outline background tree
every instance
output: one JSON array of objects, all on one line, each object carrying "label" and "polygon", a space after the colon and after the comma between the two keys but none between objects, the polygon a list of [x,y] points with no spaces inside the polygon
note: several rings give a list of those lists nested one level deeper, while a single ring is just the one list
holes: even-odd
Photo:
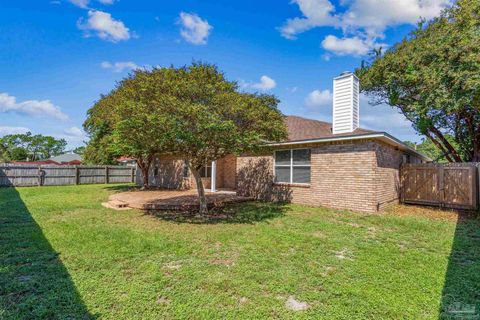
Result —
[{"label": "background tree", "polygon": [[[371,96],[374,103],[386,103],[397,108],[412,123],[415,130],[429,139],[450,162],[471,161],[480,161],[480,11],[480,0],[459,0],[453,7],[443,12],[441,16],[428,23],[422,23],[405,39],[390,49],[383,55],[376,54],[371,62],[363,64],[356,72],[361,81],[362,90]],[[452,137],[455,144],[447,139],[448,134]]]},{"label": "background tree", "polygon": [[87,111],[87,117],[83,125],[84,130],[89,136],[89,140],[85,148],[83,156],[83,161],[87,164],[112,165],[117,163],[116,159],[122,155],[120,155],[115,153],[111,146],[113,137],[112,134],[113,126],[117,119],[115,95],[114,97],[115,90],[112,90],[109,94],[101,96],[99,100]]},{"label": "background tree", "polygon": [[82,156],[85,152],[85,148],[86,148],[85,146],[81,146],[76,148],[73,150],[73,153],[77,154]]},{"label": "background tree", "polygon": [[[404,141],[404,143],[415,149],[421,153],[429,157],[435,162],[443,163],[448,162],[447,158],[446,158],[444,153],[442,153],[440,149],[429,139],[424,138],[421,143],[417,144],[410,141]],[[458,148],[457,144],[452,136],[447,134],[445,137],[454,147]]]},{"label": "background tree", "polygon": [[34,161],[42,159],[46,159],[60,154],[64,152],[67,142],[63,139],[55,139],[54,137],[41,135],[32,135],[30,131],[24,134],[20,134],[6,135],[0,138],[0,142],[3,156],[4,159],[10,161],[18,161],[23,160],[30,161]]},{"label": "background tree", "polygon": [[[143,188],[149,188],[149,173],[152,162],[156,154],[170,152],[172,148],[173,137],[168,134],[172,132],[170,127],[174,125],[173,118],[167,118],[163,111],[165,106],[162,100],[155,99],[160,92],[155,84],[156,80],[152,73],[144,70],[135,70],[132,74],[117,84],[115,89],[107,95],[102,97],[88,112],[88,117],[84,125],[85,130],[91,134],[92,138],[88,145],[85,152],[86,157],[89,161],[106,162],[114,161],[118,157],[123,156],[135,158],[143,179]],[[105,152],[101,155],[98,150]]]}]

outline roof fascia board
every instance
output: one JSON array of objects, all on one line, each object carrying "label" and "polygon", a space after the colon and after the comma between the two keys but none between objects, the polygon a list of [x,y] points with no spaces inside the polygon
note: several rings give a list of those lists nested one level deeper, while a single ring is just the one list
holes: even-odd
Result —
[{"label": "roof fascia board", "polygon": [[426,161],[433,161],[431,159],[408,146],[396,138],[385,132],[377,132],[373,133],[358,135],[353,135],[337,137],[332,137],[302,140],[281,142],[275,143],[267,143],[263,146],[268,146],[272,147],[279,146],[285,146],[298,145],[312,143],[337,142],[342,141],[348,141],[366,139],[376,139],[385,140],[385,142],[403,149],[404,150],[419,156]]}]

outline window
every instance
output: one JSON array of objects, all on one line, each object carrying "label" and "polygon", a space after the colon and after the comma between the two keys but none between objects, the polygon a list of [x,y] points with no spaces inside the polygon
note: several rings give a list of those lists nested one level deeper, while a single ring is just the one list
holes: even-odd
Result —
[{"label": "window", "polygon": [[200,173],[200,177],[205,178],[210,178],[211,176],[212,170],[211,163],[209,163],[204,166],[201,167],[199,171]]},{"label": "window", "polygon": [[275,151],[275,182],[286,183],[303,183],[308,184],[311,180],[311,167],[310,163],[311,159],[311,153],[310,149],[295,149],[291,150]]}]

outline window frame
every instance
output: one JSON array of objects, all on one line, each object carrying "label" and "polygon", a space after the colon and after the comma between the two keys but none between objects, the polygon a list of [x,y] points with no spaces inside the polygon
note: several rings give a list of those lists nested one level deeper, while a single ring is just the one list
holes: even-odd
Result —
[{"label": "window frame", "polygon": [[[275,150],[273,154],[273,169],[274,175],[273,179],[275,184],[284,184],[293,185],[310,186],[311,184],[311,157],[312,151],[311,153],[312,148],[292,148],[294,149],[289,149]],[[310,170],[310,182],[293,182],[293,169],[296,167],[308,167]],[[293,154],[294,150],[309,150],[310,154],[310,162],[308,165],[302,164],[293,164]],[[290,177],[289,182],[286,182],[276,181],[276,166],[285,168],[289,168],[290,173]],[[286,165],[277,165],[276,160],[276,156],[277,152],[283,152],[281,151],[286,152],[284,151],[289,151],[290,153],[290,164]]]},{"label": "window frame", "polygon": [[[206,162],[200,169],[200,177],[203,178],[212,178],[212,163],[210,162]],[[210,168],[210,176],[208,176],[209,171],[208,168]]]}]

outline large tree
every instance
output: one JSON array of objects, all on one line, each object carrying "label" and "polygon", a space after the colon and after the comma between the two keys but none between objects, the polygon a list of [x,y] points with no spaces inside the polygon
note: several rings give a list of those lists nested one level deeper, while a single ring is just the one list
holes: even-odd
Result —
[{"label": "large tree", "polygon": [[272,96],[240,92],[236,83],[227,80],[224,75],[214,65],[194,63],[189,66],[178,68],[155,68],[151,70],[137,70],[118,84],[115,90],[100,99],[89,112],[89,117],[85,123],[86,131],[101,136],[102,141],[109,141],[110,149],[118,155],[128,155],[136,158],[144,179],[148,184],[148,168],[155,155],[168,153],[177,155],[187,162],[195,179],[200,202],[200,213],[207,213],[207,207],[204,188],[199,172],[201,167],[226,155],[253,151],[266,141],[277,141],[287,137],[282,115],[277,107],[278,100]]},{"label": "large tree", "polygon": [[[472,161],[480,161],[480,0],[459,0],[454,6],[444,11],[441,16],[429,22],[423,22],[405,39],[388,50],[382,55],[377,53],[371,61],[355,71],[361,80],[362,91],[366,92],[376,104],[386,103],[397,108],[412,123],[416,131],[425,136],[444,154],[446,159],[451,162]],[[449,135],[454,138],[455,144],[451,143],[447,137]]]},{"label": "large tree", "polygon": [[58,155],[64,152],[67,142],[63,139],[59,139],[49,136],[39,135],[41,134],[34,135],[29,132],[22,134],[18,134],[6,135],[0,138],[0,143],[2,146],[0,150],[2,154],[1,158],[5,161],[23,160],[34,161],[42,159],[47,159],[53,156]]},{"label": "large tree", "polygon": [[106,162],[112,162],[121,155],[135,158],[142,176],[143,188],[149,188],[149,173],[151,164],[156,154],[170,151],[166,147],[171,145],[173,138],[168,136],[168,129],[171,118],[167,118],[165,112],[163,112],[164,106],[161,102],[155,99],[155,91],[154,80],[146,70],[135,70],[132,74],[118,83],[115,89],[100,99],[88,112],[88,117],[84,124],[84,128],[92,137],[85,151],[86,157],[89,161]]},{"label": "large tree", "polygon": [[205,164],[223,157],[229,154],[238,154],[255,151],[266,141],[278,141],[286,138],[286,128],[284,124],[283,116],[277,107],[278,101],[274,96],[255,94],[240,92],[236,83],[227,80],[224,75],[214,65],[200,64],[194,64],[188,67],[178,69],[175,89],[168,98],[175,101],[174,107],[166,112],[176,119],[176,125],[171,128],[175,130],[176,152],[184,157],[189,164],[195,180],[200,200],[200,214],[207,213],[207,207],[204,189],[200,175],[200,170]]}]

